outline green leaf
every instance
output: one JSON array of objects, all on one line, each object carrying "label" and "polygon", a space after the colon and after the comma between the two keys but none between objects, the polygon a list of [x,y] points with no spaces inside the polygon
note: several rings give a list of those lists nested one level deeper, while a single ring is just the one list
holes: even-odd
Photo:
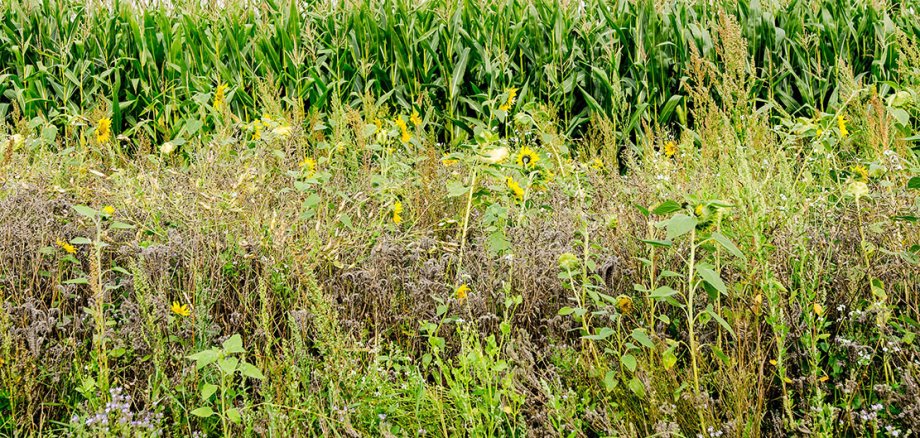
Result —
[{"label": "green leaf", "polygon": [[644,385],[637,377],[635,377],[629,381],[628,386],[637,396],[641,398],[645,398],[646,394],[645,390]]},{"label": "green leaf", "polygon": [[916,176],[914,177],[913,177],[908,181],[907,188],[912,189],[920,189],[920,177]]},{"label": "green leaf", "polygon": [[227,357],[218,360],[218,365],[222,372],[228,375],[236,371],[238,367],[239,361],[236,357]]},{"label": "green leaf", "polygon": [[254,365],[244,361],[240,364],[239,369],[240,373],[245,376],[255,379],[261,380],[264,379],[264,375],[262,373],[259,368]]},{"label": "green leaf", "polygon": [[79,205],[72,206],[76,212],[81,215],[90,218],[94,218],[98,215],[98,211],[87,206]]},{"label": "green leaf", "polygon": [[62,284],[88,284],[88,280],[86,278],[80,277],[81,278],[70,279],[72,280],[63,281]]},{"label": "green leaf", "polygon": [[242,421],[242,417],[240,411],[236,408],[229,408],[225,413],[228,419],[235,423],[239,423]]},{"label": "green leaf", "polygon": [[633,355],[629,354],[624,354],[620,359],[621,364],[622,364],[631,372],[635,372],[637,365],[637,359]]},{"label": "green leaf", "polygon": [[717,312],[715,312],[711,304],[707,306],[706,312],[721,325],[724,329],[730,333],[733,338],[737,338],[733,330],[727,322],[727,321],[722,318]]},{"label": "green leaf", "polygon": [[712,233],[712,238],[723,247],[730,252],[734,256],[746,261],[746,259],[744,255],[738,247],[729,239],[725,236],[720,233],[719,232]]},{"label": "green leaf", "polygon": [[133,225],[122,222],[120,222],[116,221],[112,223],[110,227],[114,229],[133,229],[134,227]]},{"label": "green leaf", "polygon": [[660,286],[653,291],[649,294],[649,298],[658,299],[665,299],[674,295],[678,293],[678,292],[670,287],[666,286]]},{"label": "green leaf", "polygon": [[607,392],[609,392],[616,388],[619,382],[616,378],[616,371],[610,370],[605,373],[604,379],[604,385]]},{"label": "green leaf", "polygon": [[638,342],[642,345],[650,349],[654,349],[654,343],[648,335],[644,329],[637,328],[632,331],[631,336]]},{"label": "green leaf", "polygon": [[235,334],[229,338],[222,343],[222,348],[228,353],[240,353],[244,352],[242,339],[239,334]]},{"label": "green leaf", "polygon": [[71,238],[70,243],[74,245],[85,245],[92,244],[92,242],[90,239],[83,237],[76,237],[72,239]]},{"label": "green leaf", "polygon": [[187,356],[187,359],[194,360],[197,362],[197,368],[200,369],[214,362],[218,357],[218,352],[212,349],[209,349]]},{"label": "green leaf", "polygon": [[191,411],[192,416],[193,415],[203,418],[208,418],[214,415],[214,411],[209,407],[201,407]]},{"label": "green leaf", "polygon": [[615,333],[614,330],[608,327],[603,327],[593,335],[589,335],[583,336],[583,339],[594,340],[601,340],[605,339]]},{"label": "green leaf", "polygon": [[669,348],[662,353],[661,361],[662,365],[665,370],[669,370],[677,363],[677,358],[673,351],[673,348]]},{"label": "green leaf", "polygon": [[668,200],[659,205],[652,210],[652,213],[658,215],[665,215],[677,211],[681,210],[683,207],[678,203],[672,200]]},{"label": "green leaf", "polygon": [[201,389],[201,399],[206,402],[217,390],[219,386],[213,384],[205,383]]},{"label": "green leaf", "polygon": [[461,183],[457,181],[448,181],[447,186],[448,196],[453,197],[458,197],[469,193],[469,188],[466,187]]},{"label": "green leaf", "polygon": [[719,276],[715,271],[708,267],[703,265],[697,266],[697,271],[700,277],[710,285],[723,294],[727,294],[727,290],[726,286]]},{"label": "green leaf", "polygon": [[677,214],[671,218],[663,222],[663,223],[667,230],[666,237],[667,235],[667,240],[672,240],[689,232],[697,225],[697,219],[685,214]]},{"label": "green leaf", "polygon": [[648,244],[652,246],[663,247],[668,247],[672,246],[672,242],[667,240],[644,240],[643,238],[642,242]]},{"label": "green leaf", "polygon": [[574,308],[567,306],[565,306],[558,310],[558,315],[565,316],[572,314],[575,310]]}]

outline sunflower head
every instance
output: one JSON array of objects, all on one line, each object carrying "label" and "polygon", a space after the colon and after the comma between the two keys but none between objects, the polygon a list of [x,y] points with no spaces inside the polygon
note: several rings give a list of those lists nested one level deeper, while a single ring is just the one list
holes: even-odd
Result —
[{"label": "sunflower head", "polygon": [[849,132],[846,124],[847,120],[844,118],[842,114],[841,114],[837,116],[837,118],[838,126],[841,137],[842,138],[846,138],[848,136]]},{"label": "sunflower head", "polygon": [[621,314],[630,314],[633,309],[633,300],[628,296],[624,295],[620,295],[616,297],[616,306],[618,310]]},{"label": "sunflower head", "polygon": [[401,201],[396,201],[393,206],[392,213],[392,219],[395,224],[400,224],[402,220],[401,214],[403,211],[403,207]]},{"label": "sunflower head", "polygon": [[529,147],[525,146],[518,152],[516,160],[517,164],[522,167],[527,168],[534,166],[540,159],[539,155]]},{"label": "sunflower head", "polygon": [[316,161],[311,157],[306,157],[300,162],[300,166],[303,171],[308,177],[313,175],[315,173],[316,165]]},{"label": "sunflower head", "polygon": [[76,252],[76,248],[71,244],[61,239],[57,239],[56,244],[58,246],[66,252],[66,253],[71,254],[75,254]]},{"label": "sunflower head", "polygon": [[111,132],[112,120],[106,117],[103,117],[98,121],[95,132],[97,141],[100,143],[107,143],[111,137]]},{"label": "sunflower head", "polygon": [[227,85],[222,83],[217,85],[214,98],[213,106],[218,109],[222,107],[225,101]]},{"label": "sunflower head", "polygon": [[512,193],[518,201],[522,201],[524,197],[524,189],[510,176],[506,178],[506,182],[507,186]]},{"label": "sunflower head", "polygon": [[669,140],[664,146],[664,153],[666,157],[671,158],[675,155],[677,151],[677,147],[676,143],[672,140]]},{"label": "sunflower head", "polygon": [[421,120],[420,115],[417,110],[413,110],[413,111],[410,117],[410,121],[416,128],[420,127],[422,123],[422,118]]},{"label": "sunflower head", "polygon": [[175,314],[183,317],[187,317],[191,315],[191,312],[187,304],[181,304],[177,301],[173,301],[171,307],[171,311]]},{"label": "sunflower head", "polygon": [[856,165],[851,168],[852,172],[858,176],[861,180],[865,182],[868,181],[869,177],[869,171],[864,166],[860,165]]},{"label": "sunflower head", "polygon": [[471,289],[467,284],[462,284],[455,289],[454,294],[458,301],[465,301]]}]

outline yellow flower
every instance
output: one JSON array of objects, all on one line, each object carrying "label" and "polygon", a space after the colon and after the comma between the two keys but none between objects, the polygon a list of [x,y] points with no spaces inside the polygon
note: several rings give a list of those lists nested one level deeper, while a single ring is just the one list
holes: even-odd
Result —
[{"label": "yellow flower", "polygon": [[463,301],[467,298],[469,291],[470,293],[470,288],[467,284],[463,284],[461,285],[455,289],[455,296],[458,300],[462,302]]},{"label": "yellow flower", "polygon": [[604,167],[603,161],[598,158],[594,158],[591,162],[591,167],[596,170],[602,170]]},{"label": "yellow flower", "polygon": [[664,152],[666,156],[666,157],[671,158],[675,155],[677,151],[677,147],[675,142],[673,140],[666,142],[666,143],[664,147]]},{"label": "yellow flower", "polygon": [[259,120],[255,120],[257,121],[252,122],[250,126],[253,132],[252,136],[252,140],[255,141],[259,140],[261,137],[262,128],[262,124]]},{"label": "yellow flower", "polygon": [[705,212],[705,208],[703,204],[699,204],[695,207],[694,212],[698,217],[703,216],[703,215]]},{"label": "yellow flower", "polygon": [[76,248],[72,245],[69,243],[61,239],[57,239],[56,244],[66,252],[69,254],[75,254],[76,252]]},{"label": "yellow flower", "polygon": [[815,314],[819,317],[823,316],[824,310],[821,304],[817,303],[813,303],[813,310]]},{"label": "yellow flower", "polygon": [[533,165],[539,161],[540,157],[535,151],[528,147],[524,146],[517,155],[516,163],[520,166],[526,168]]},{"label": "yellow flower", "polygon": [[846,124],[846,119],[842,116],[844,115],[838,115],[837,117],[838,127],[842,138],[846,138],[847,137],[849,132],[847,129]]},{"label": "yellow flower", "polygon": [[397,225],[401,223],[402,219],[401,214],[403,211],[403,207],[401,201],[396,201],[393,206],[392,217],[393,222]]},{"label": "yellow flower", "polygon": [[818,379],[819,382],[827,382],[825,381],[829,380],[829,376],[825,375]]},{"label": "yellow flower", "polygon": [[98,121],[95,133],[96,137],[98,143],[104,143],[108,142],[111,136],[111,126],[112,124],[111,119],[103,117]]},{"label": "yellow flower", "polygon": [[501,163],[509,156],[509,152],[507,147],[499,147],[485,152],[483,160],[488,163],[493,164]]},{"label": "yellow flower", "polygon": [[623,314],[630,314],[633,309],[633,303],[632,299],[628,296],[624,295],[620,295],[616,297],[616,306],[619,312]]},{"label": "yellow flower", "polygon": [[110,205],[107,205],[102,208],[102,212],[110,216],[114,214],[115,213],[115,209],[114,207]]},{"label": "yellow flower", "polygon": [[446,155],[442,157],[441,161],[444,166],[451,166],[457,163],[458,161],[459,160],[449,158],[449,155]]},{"label": "yellow flower", "polygon": [[513,194],[518,201],[522,201],[524,197],[524,191],[520,185],[510,176],[506,178],[506,183],[509,189]]},{"label": "yellow flower", "polygon": [[417,128],[422,124],[422,120],[420,117],[419,113],[415,110],[413,110],[413,112],[410,117],[410,120],[413,125]]},{"label": "yellow flower", "polygon": [[177,301],[174,301],[171,306],[171,311],[175,314],[180,316],[187,317],[191,315],[191,312],[187,304],[181,304]]},{"label": "yellow flower", "polygon": [[408,143],[412,137],[408,129],[406,122],[401,117],[397,117],[395,122],[399,129],[401,133],[401,141],[404,143]]},{"label": "yellow flower", "polygon": [[824,132],[822,128],[818,128],[816,132],[816,134],[819,138],[823,133]]},{"label": "yellow flower", "polygon": [[307,176],[311,176],[314,174],[316,167],[316,162],[313,158],[309,157],[305,157],[300,163],[300,167],[306,172]]},{"label": "yellow flower", "polygon": [[222,107],[225,101],[225,93],[227,88],[227,84],[219,83],[217,86],[213,103],[213,105],[216,109]]},{"label": "yellow flower", "polygon": [[861,165],[856,165],[851,168],[852,171],[859,176],[862,181],[867,182],[869,178],[869,173],[867,169],[863,166]]},{"label": "yellow flower", "polygon": [[515,101],[518,89],[513,87],[506,90],[507,96],[508,94],[506,102],[501,105],[499,109],[506,112],[510,110]]}]

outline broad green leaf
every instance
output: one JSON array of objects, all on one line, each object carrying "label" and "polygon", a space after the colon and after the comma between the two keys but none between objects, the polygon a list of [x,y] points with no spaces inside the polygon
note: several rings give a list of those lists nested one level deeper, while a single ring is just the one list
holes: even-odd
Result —
[{"label": "broad green leaf", "polygon": [[633,355],[629,354],[625,354],[620,358],[620,362],[631,372],[635,372],[637,365],[637,359]]},{"label": "broad green leaf", "polygon": [[718,274],[712,269],[707,266],[701,265],[697,267],[697,271],[700,277],[710,285],[723,294],[727,294],[727,290],[726,286]]},{"label": "broad green leaf", "polygon": [[200,369],[214,362],[218,357],[218,352],[212,349],[209,349],[187,356],[188,359],[197,361],[197,368]]},{"label": "broad green leaf", "polygon": [[213,384],[205,383],[201,389],[201,399],[206,402],[217,390],[219,386]]},{"label": "broad green leaf", "polygon": [[666,235],[668,240],[672,240],[689,232],[697,225],[697,219],[685,214],[678,214],[663,222],[667,231]]},{"label": "broad green leaf", "polygon": [[604,385],[607,392],[609,392],[616,388],[619,382],[616,378],[616,371],[610,370],[605,373],[604,379]]},{"label": "broad green leaf", "polygon": [[677,360],[676,356],[673,351],[673,348],[669,348],[662,353],[661,359],[662,365],[665,370],[669,370],[676,364]]},{"label": "broad green leaf", "polygon": [[638,342],[642,345],[650,349],[654,348],[654,343],[648,335],[645,330],[640,328],[637,328],[632,331],[631,336]]},{"label": "broad green leaf", "polygon": [[668,200],[659,205],[652,210],[652,213],[658,215],[665,215],[677,211],[681,210],[683,208],[680,203],[676,202],[677,201]]},{"label": "broad green leaf", "polygon": [[614,330],[608,327],[603,327],[593,335],[589,335],[583,336],[584,339],[595,340],[602,340],[614,334]]},{"label": "broad green leaf", "polygon": [[239,334],[235,334],[226,340],[222,344],[222,348],[228,353],[240,353],[244,352],[242,339]]},{"label": "broad green leaf", "polygon": [[191,411],[192,416],[193,415],[203,418],[208,418],[215,414],[211,407],[201,407]]},{"label": "broad green leaf", "polygon": [[230,374],[236,371],[238,367],[239,363],[239,359],[235,357],[227,357],[218,360],[218,365],[222,372],[226,374]]},{"label": "broad green leaf", "polygon": [[63,281],[62,284],[88,284],[88,280],[86,278],[80,277],[81,278],[70,279],[72,280]]},{"label": "broad green leaf", "polygon": [[678,293],[677,291],[668,286],[660,286],[650,293],[648,297],[655,299],[664,299],[672,296]]},{"label": "broad green leaf", "polygon": [[244,361],[240,364],[239,369],[240,373],[245,376],[255,379],[261,380],[264,379],[264,376],[260,370],[254,365]]},{"label": "broad green leaf", "polygon": [[641,398],[645,398],[646,394],[644,384],[636,377],[634,377],[629,381],[628,386],[637,396]]},{"label": "broad green leaf", "polygon": [[92,240],[89,239],[84,237],[76,237],[72,239],[71,238],[70,243],[74,245],[85,245],[92,244]]},{"label": "broad green leaf", "polygon": [[98,215],[98,211],[87,206],[80,205],[76,205],[72,207],[77,213],[83,216],[90,218],[94,218]]},{"label": "broad green leaf", "polygon": [[239,423],[242,421],[242,417],[240,411],[236,408],[230,408],[225,413],[228,419],[235,423]]},{"label": "broad green leaf", "polygon": [[716,312],[714,310],[711,304],[707,306],[706,312],[721,325],[724,329],[730,333],[733,338],[737,338],[733,330],[729,324]]},{"label": "broad green leaf", "polygon": [[715,231],[712,235],[713,239],[733,255],[745,261],[747,260],[744,255],[738,247],[729,239],[725,236]]}]

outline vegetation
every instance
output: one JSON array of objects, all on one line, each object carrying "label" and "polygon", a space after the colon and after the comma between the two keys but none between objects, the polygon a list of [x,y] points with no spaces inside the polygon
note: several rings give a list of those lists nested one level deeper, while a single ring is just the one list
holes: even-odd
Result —
[{"label": "vegetation", "polygon": [[186,2],[2,1],[0,12],[0,436],[790,436],[909,436],[920,432],[920,227],[920,42],[920,5],[915,2],[769,1],[449,1],[252,2],[213,8]]}]

